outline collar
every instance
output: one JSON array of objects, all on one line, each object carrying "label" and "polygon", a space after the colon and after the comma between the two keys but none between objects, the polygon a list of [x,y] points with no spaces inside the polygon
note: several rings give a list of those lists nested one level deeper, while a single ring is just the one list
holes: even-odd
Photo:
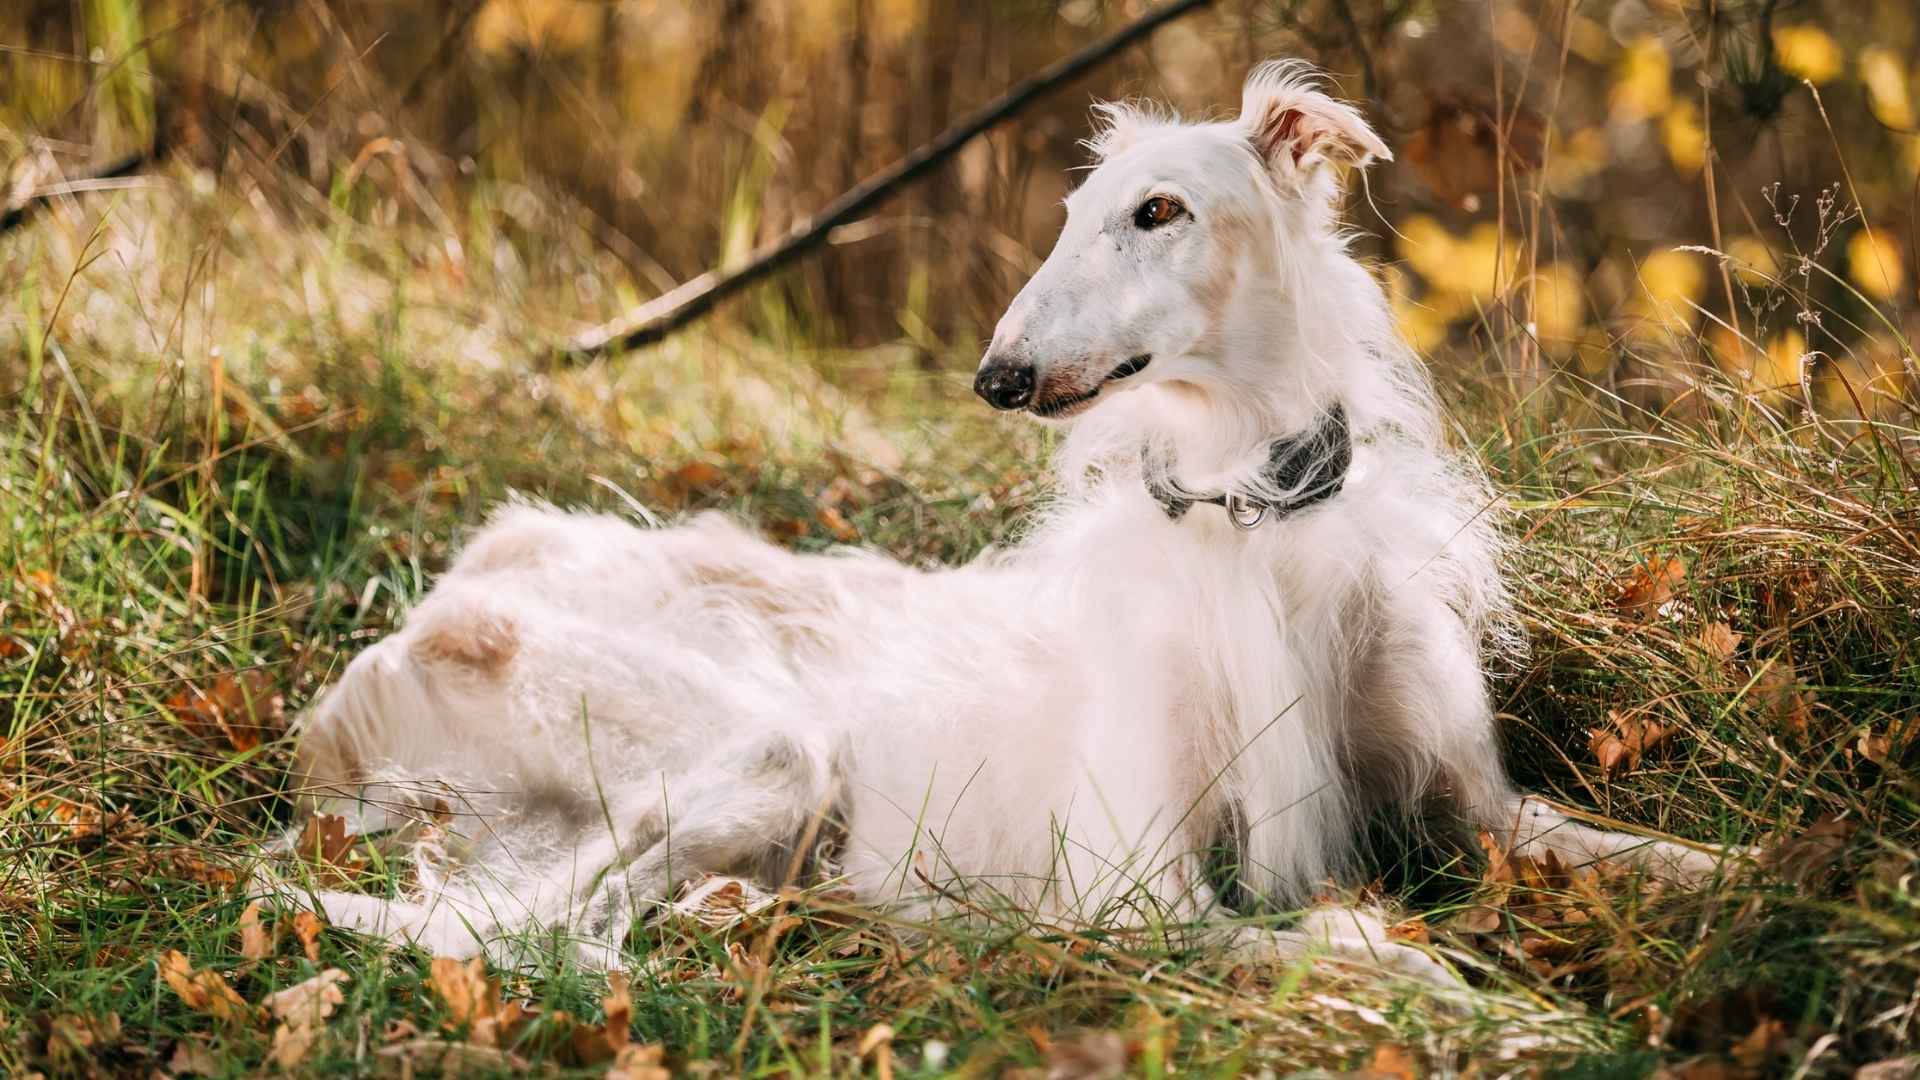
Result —
[{"label": "collar", "polygon": [[1181,487],[1171,476],[1171,467],[1147,470],[1146,489],[1170,520],[1179,521],[1196,502],[1222,506],[1235,526],[1251,531],[1269,517],[1283,518],[1332,497],[1342,489],[1352,460],[1352,441],[1343,407],[1337,403],[1304,432],[1272,441],[1262,477],[1271,489],[1298,492],[1290,497],[1274,501],[1235,492],[1197,493]]}]

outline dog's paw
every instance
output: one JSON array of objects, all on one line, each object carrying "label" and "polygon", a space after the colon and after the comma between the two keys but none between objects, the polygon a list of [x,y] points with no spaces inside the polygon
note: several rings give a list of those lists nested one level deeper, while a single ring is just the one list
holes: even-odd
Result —
[{"label": "dog's paw", "polygon": [[1632,853],[1631,863],[1650,877],[1676,887],[1692,890],[1708,885],[1718,878],[1731,873],[1744,863],[1751,862],[1755,854],[1752,850],[1744,848],[1705,850],[1667,841],[1652,841]]},{"label": "dog's paw", "polygon": [[1337,954],[1355,961],[1373,964],[1405,978],[1441,988],[1456,989],[1464,985],[1461,976],[1437,958],[1414,946],[1396,942],[1370,943],[1360,950],[1335,950]]},{"label": "dog's paw", "polygon": [[1463,981],[1451,968],[1420,948],[1389,938],[1384,922],[1375,913],[1363,909],[1328,906],[1309,911],[1296,930],[1280,931],[1249,927],[1237,928],[1228,942],[1230,955],[1238,962],[1255,964],[1322,959],[1445,988],[1458,988]]}]

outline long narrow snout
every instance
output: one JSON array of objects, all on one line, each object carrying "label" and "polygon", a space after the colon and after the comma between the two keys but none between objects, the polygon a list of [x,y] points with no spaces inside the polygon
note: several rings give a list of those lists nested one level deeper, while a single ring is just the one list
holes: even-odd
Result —
[{"label": "long narrow snout", "polygon": [[1010,411],[1027,407],[1034,398],[1036,378],[1034,365],[1022,359],[989,352],[977,372],[973,387],[976,394],[997,410]]}]

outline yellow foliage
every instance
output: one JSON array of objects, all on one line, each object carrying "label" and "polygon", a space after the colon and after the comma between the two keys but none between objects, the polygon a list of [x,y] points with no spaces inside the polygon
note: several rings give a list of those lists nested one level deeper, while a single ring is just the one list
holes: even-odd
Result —
[{"label": "yellow foliage", "polygon": [[1611,117],[1617,122],[1630,124],[1663,114],[1671,103],[1671,60],[1664,45],[1654,35],[1644,35],[1633,42],[1622,55],[1610,96]]},{"label": "yellow foliage", "polygon": [[1455,240],[1442,224],[1429,215],[1415,214],[1399,225],[1400,247],[1403,260],[1425,281],[1435,283],[1447,273],[1453,258]]},{"label": "yellow foliage", "polygon": [[1788,329],[1769,340],[1764,354],[1756,363],[1751,377],[1754,391],[1765,396],[1781,398],[1798,394],[1807,346],[1805,336],[1798,329]]},{"label": "yellow foliage", "polygon": [[602,12],[599,5],[578,0],[488,0],[473,23],[472,41],[481,53],[496,54],[516,47],[563,53],[582,50],[595,40],[600,30]]},{"label": "yellow foliage", "polygon": [[1734,239],[1728,244],[1726,252],[1731,260],[1731,269],[1740,280],[1750,285],[1763,286],[1778,278],[1779,266],[1772,249],[1757,237],[1743,236]]},{"label": "yellow foliage", "polygon": [[1846,251],[1849,276],[1866,296],[1882,302],[1894,300],[1898,296],[1905,281],[1905,272],[1902,249],[1885,232],[1871,232],[1863,228],[1849,240]]},{"label": "yellow foliage", "polygon": [[1793,328],[1771,337],[1763,350],[1718,324],[1707,332],[1717,367],[1748,393],[1775,408],[1803,398],[1803,373],[1810,387],[1813,406],[1823,416],[1839,419],[1894,419],[1905,413],[1920,392],[1900,345],[1880,339],[1865,340],[1847,355],[1809,357],[1805,336]]},{"label": "yellow foliage", "polygon": [[1411,297],[1412,284],[1405,272],[1398,267],[1388,266],[1384,273],[1392,314],[1401,335],[1416,351],[1426,352],[1445,342],[1449,318],[1433,308]]},{"label": "yellow foliage", "polygon": [[1700,257],[1688,252],[1665,250],[1648,256],[1639,267],[1639,291],[1629,301],[1629,312],[1643,319],[1677,329],[1692,325],[1696,313],[1692,305],[1702,295],[1706,282],[1706,270]]},{"label": "yellow foliage", "polygon": [[1613,37],[1602,23],[1584,14],[1570,11],[1564,31],[1567,35],[1572,53],[1587,62],[1594,64],[1602,63],[1612,50]]},{"label": "yellow foliage", "polygon": [[1664,250],[1648,256],[1640,266],[1640,278],[1643,286],[1649,296],[1659,302],[1671,302],[1698,299],[1705,282],[1705,273],[1699,257],[1693,253],[1674,250]]},{"label": "yellow foliage", "polygon": [[1716,365],[1727,377],[1746,392],[1770,406],[1777,407],[1799,396],[1803,358],[1806,353],[1806,338],[1796,329],[1789,329],[1770,338],[1763,348],[1745,337],[1737,336],[1726,326],[1716,323],[1707,330],[1708,343]]},{"label": "yellow foliage", "polygon": [[1706,162],[1707,134],[1703,126],[1699,109],[1691,100],[1679,99],[1674,102],[1665,115],[1662,126],[1662,137],[1668,155],[1677,171],[1687,176],[1697,175]]},{"label": "yellow foliage", "polygon": [[1514,281],[1518,253],[1510,246],[1502,248],[1499,228],[1491,223],[1479,223],[1453,245],[1450,261],[1436,274],[1428,276],[1428,281],[1443,290],[1483,300],[1489,300]]},{"label": "yellow foliage", "polygon": [[1825,416],[1846,419],[1892,420],[1903,414],[1910,404],[1920,400],[1905,358],[1898,345],[1875,339],[1861,343],[1854,353],[1821,365],[1813,381],[1815,407]]},{"label": "yellow foliage", "polygon": [[1752,349],[1744,339],[1723,323],[1714,322],[1706,330],[1706,340],[1709,353],[1718,369],[1729,378],[1743,385],[1750,382],[1752,374]]},{"label": "yellow foliage", "polygon": [[1564,192],[1603,170],[1610,160],[1611,153],[1604,128],[1588,127],[1574,132],[1562,142],[1556,144],[1547,163],[1547,179],[1549,187],[1556,192]]},{"label": "yellow foliage", "polygon": [[1615,366],[1616,360],[1613,343],[1603,331],[1591,327],[1576,341],[1570,351],[1576,368],[1584,376],[1594,379],[1604,378]]},{"label": "yellow foliage", "polygon": [[1507,6],[1497,9],[1493,21],[1493,34],[1496,40],[1510,52],[1523,57],[1534,50],[1536,41],[1536,26],[1532,18],[1516,7]]},{"label": "yellow foliage", "polygon": [[1870,108],[1880,122],[1894,128],[1909,129],[1915,126],[1915,114],[1908,86],[1908,76],[1903,63],[1893,49],[1873,47],[1862,51],[1859,61],[1860,78],[1866,89]]},{"label": "yellow foliage", "polygon": [[1773,36],[1777,60],[1781,68],[1790,74],[1818,85],[1826,84],[1841,72],[1844,62],[1841,49],[1831,36],[1816,26],[1803,24],[1775,29]]},{"label": "yellow foliage", "polygon": [[1541,267],[1527,283],[1532,295],[1532,322],[1535,335],[1546,345],[1570,343],[1577,339],[1585,327],[1587,309],[1584,278],[1578,270],[1568,264],[1557,262]]}]

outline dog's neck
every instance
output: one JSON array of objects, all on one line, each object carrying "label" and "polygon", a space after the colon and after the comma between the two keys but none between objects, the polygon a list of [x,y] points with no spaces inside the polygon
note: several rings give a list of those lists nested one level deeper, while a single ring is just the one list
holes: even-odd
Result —
[{"label": "dog's neck", "polygon": [[[1063,485],[1072,492],[1088,482],[1124,484],[1130,491],[1182,491],[1208,497],[1230,492],[1281,503],[1345,470],[1351,410],[1343,411],[1337,432],[1325,425],[1342,403],[1334,394],[1303,394],[1294,389],[1213,387],[1172,381],[1147,387],[1119,398],[1076,423],[1056,460]],[[1287,446],[1313,447],[1312,453],[1297,461]],[[1321,467],[1340,458],[1331,474]]]},{"label": "dog's neck", "polygon": [[1245,529],[1303,511],[1338,494],[1343,489],[1352,460],[1352,443],[1345,409],[1337,402],[1300,433],[1276,437],[1268,443],[1265,459],[1250,490],[1193,491],[1178,482],[1178,462],[1153,460],[1149,448],[1143,478],[1148,492],[1170,520],[1178,521],[1198,504],[1214,504],[1225,510],[1233,523]]}]

